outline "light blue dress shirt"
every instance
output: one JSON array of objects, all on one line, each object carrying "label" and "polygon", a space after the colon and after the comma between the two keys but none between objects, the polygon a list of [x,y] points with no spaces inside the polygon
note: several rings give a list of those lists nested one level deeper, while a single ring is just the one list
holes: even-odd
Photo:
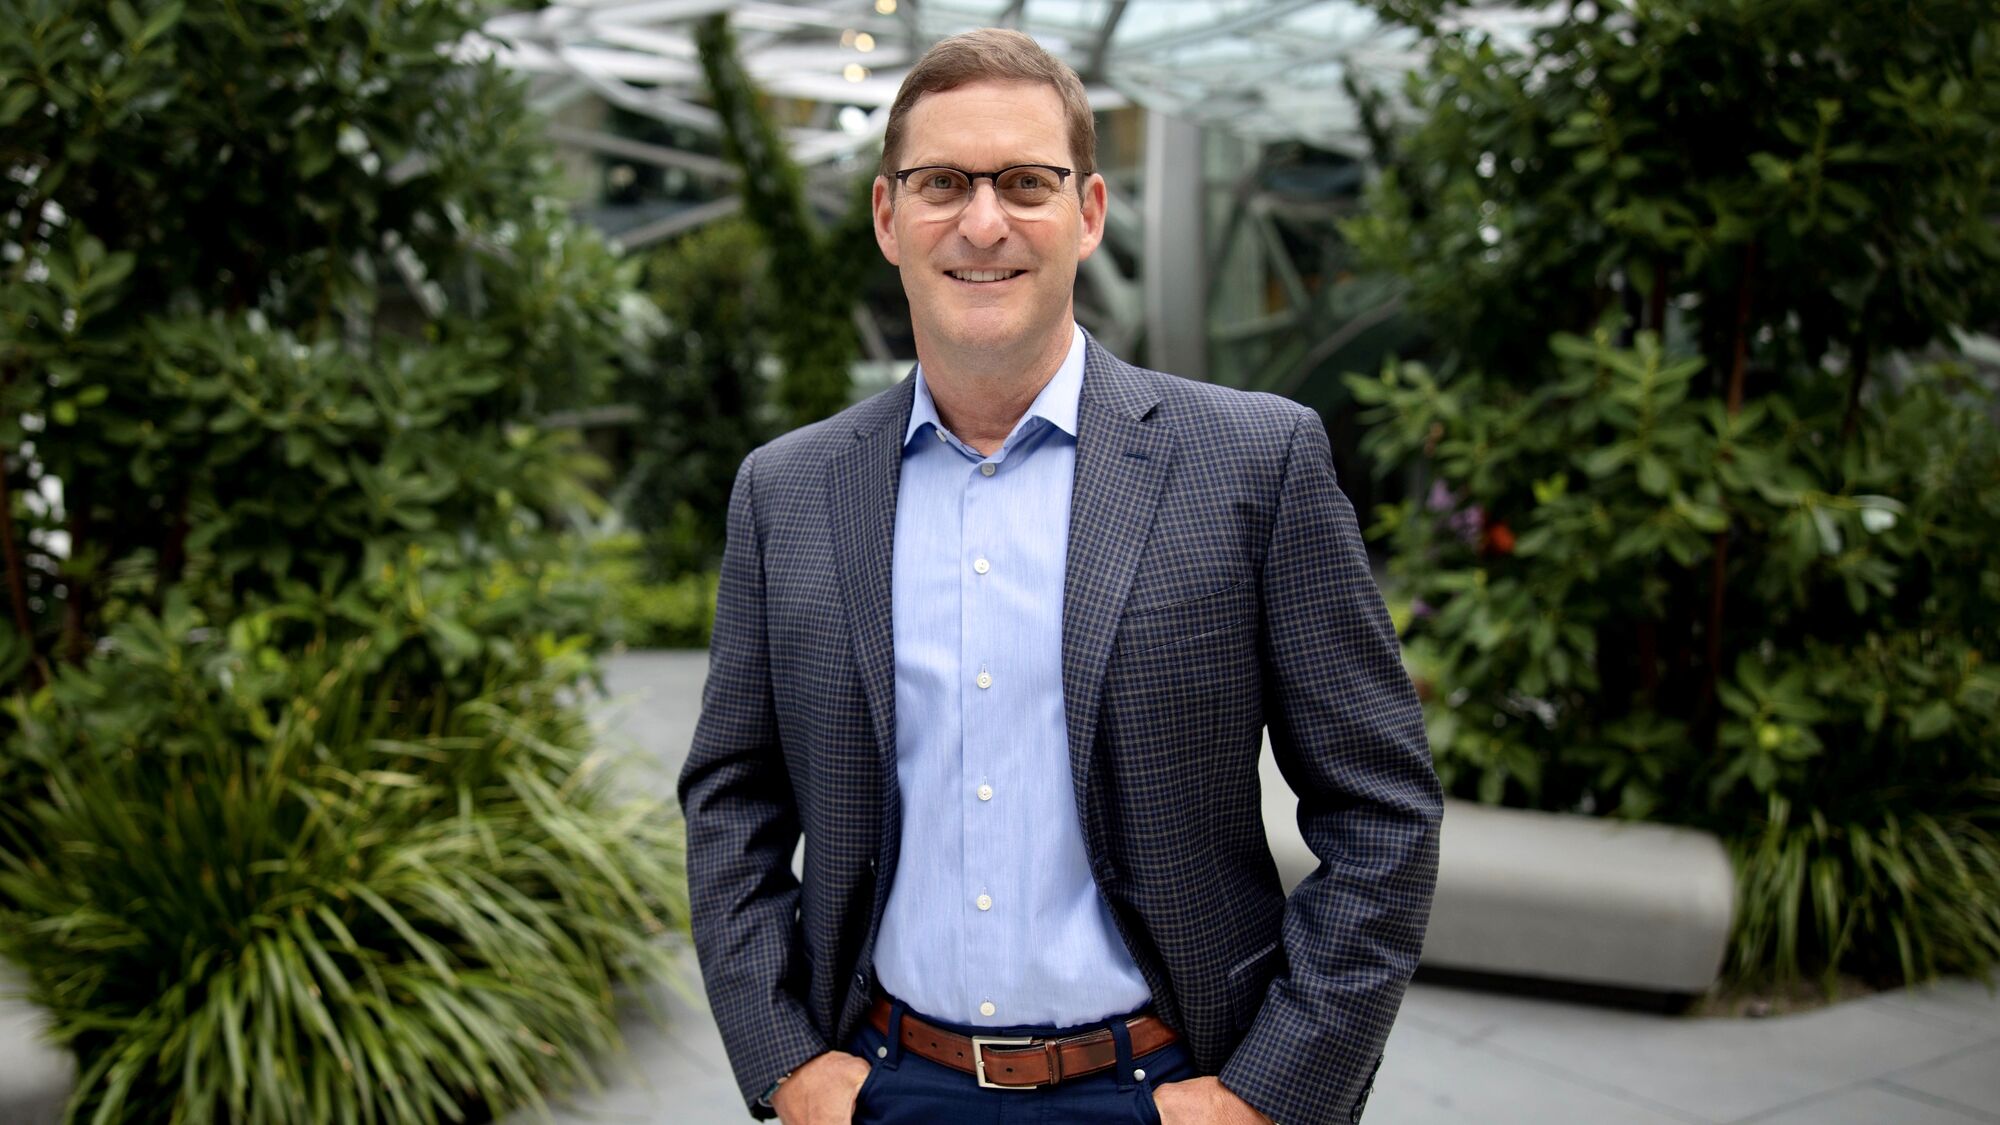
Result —
[{"label": "light blue dress shirt", "polygon": [[966,1024],[1074,1026],[1137,1010],[1151,995],[1089,873],[1070,769],[1062,676],[1063,586],[1085,345],[1077,328],[1067,357],[993,457],[984,456],[944,429],[919,367],[901,467],[892,567],[897,771],[903,814],[899,860],[876,945],[875,966],[882,987],[919,1012]]}]

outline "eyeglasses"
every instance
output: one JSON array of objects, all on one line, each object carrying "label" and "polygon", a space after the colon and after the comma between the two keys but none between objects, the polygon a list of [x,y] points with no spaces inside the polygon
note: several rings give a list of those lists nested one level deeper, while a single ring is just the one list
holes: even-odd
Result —
[{"label": "eyeglasses", "polygon": [[977,179],[989,179],[1004,210],[1018,218],[1037,218],[1044,214],[1060,192],[1072,169],[1036,164],[1023,164],[988,172],[970,172],[949,166],[926,166],[901,170],[893,174],[896,181],[911,192],[928,217],[949,218],[959,213],[972,199]]}]

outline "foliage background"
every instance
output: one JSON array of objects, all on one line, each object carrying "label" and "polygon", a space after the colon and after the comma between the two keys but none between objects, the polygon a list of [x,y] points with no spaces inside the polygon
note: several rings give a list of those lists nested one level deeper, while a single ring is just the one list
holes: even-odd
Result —
[{"label": "foliage background", "polygon": [[1381,510],[1374,533],[1393,546],[1395,576],[1414,609],[1408,649],[1422,672],[1439,771],[1456,794],[1537,807],[1674,820],[1719,830],[1737,853],[1741,897],[1730,971],[1745,982],[1848,970],[1880,981],[1990,968],[2000,956],[2000,567],[2000,444],[1995,441],[1995,374],[1960,355],[1959,344],[2000,297],[2000,152],[2000,22],[1989,5],[1678,2],[1576,4],[1517,52],[1449,24],[1460,4],[1388,3],[1384,10],[1433,38],[1429,67],[1404,92],[1420,123],[1400,131],[1378,124],[1383,172],[1348,233],[1371,264],[1400,273],[1437,340],[1432,355],[1349,380],[1373,427],[1367,446],[1383,465],[1419,464],[1426,478],[1413,500]]},{"label": "foliage background", "polygon": [[81,1066],[72,1112],[100,1121],[438,1121],[531,1104],[544,1084],[588,1075],[592,1050],[614,1042],[611,981],[658,968],[657,937],[685,925],[674,821],[659,807],[625,800],[574,710],[609,632],[585,551],[553,533],[568,512],[596,513],[602,467],[546,415],[602,401],[620,365],[640,365],[652,344],[634,270],[551,202],[552,166],[514,78],[450,50],[480,19],[475,5],[1,1],[0,114],[0,538],[6,573],[0,671],[12,689],[0,731],[0,950],[20,962]]}]

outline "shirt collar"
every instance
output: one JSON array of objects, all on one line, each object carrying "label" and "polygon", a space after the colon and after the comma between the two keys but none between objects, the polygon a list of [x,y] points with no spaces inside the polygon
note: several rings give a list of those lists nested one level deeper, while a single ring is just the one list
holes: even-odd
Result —
[{"label": "shirt collar", "polygon": [[[1073,324],[1071,347],[1054,375],[1039,393],[1015,428],[1016,434],[1027,420],[1039,417],[1074,438],[1076,434],[1080,395],[1084,371],[1086,349],[1082,329]],[[915,395],[905,437],[905,446],[927,422],[940,431],[944,431],[920,363],[916,371]]]}]

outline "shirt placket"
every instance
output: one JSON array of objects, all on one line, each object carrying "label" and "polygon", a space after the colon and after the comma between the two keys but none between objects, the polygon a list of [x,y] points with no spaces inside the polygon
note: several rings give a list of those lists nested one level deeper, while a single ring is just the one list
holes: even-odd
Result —
[{"label": "shirt placket", "polygon": [[961,605],[962,756],[960,805],[963,811],[963,910],[965,918],[964,988],[972,1010],[982,1018],[1006,1018],[999,991],[1007,913],[1020,905],[1005,900],[1002,873],[992,865],[1006,853],[996,833],[995,802],[1004,798],[993,778],[1003,747],[1009,686],[998,652],[999,629],[991,587],[999,545],[987,541],[1004,482],[999,461],[989,457],[970,466],[964,479],[960,547],[955,563],[960,577]]}]

